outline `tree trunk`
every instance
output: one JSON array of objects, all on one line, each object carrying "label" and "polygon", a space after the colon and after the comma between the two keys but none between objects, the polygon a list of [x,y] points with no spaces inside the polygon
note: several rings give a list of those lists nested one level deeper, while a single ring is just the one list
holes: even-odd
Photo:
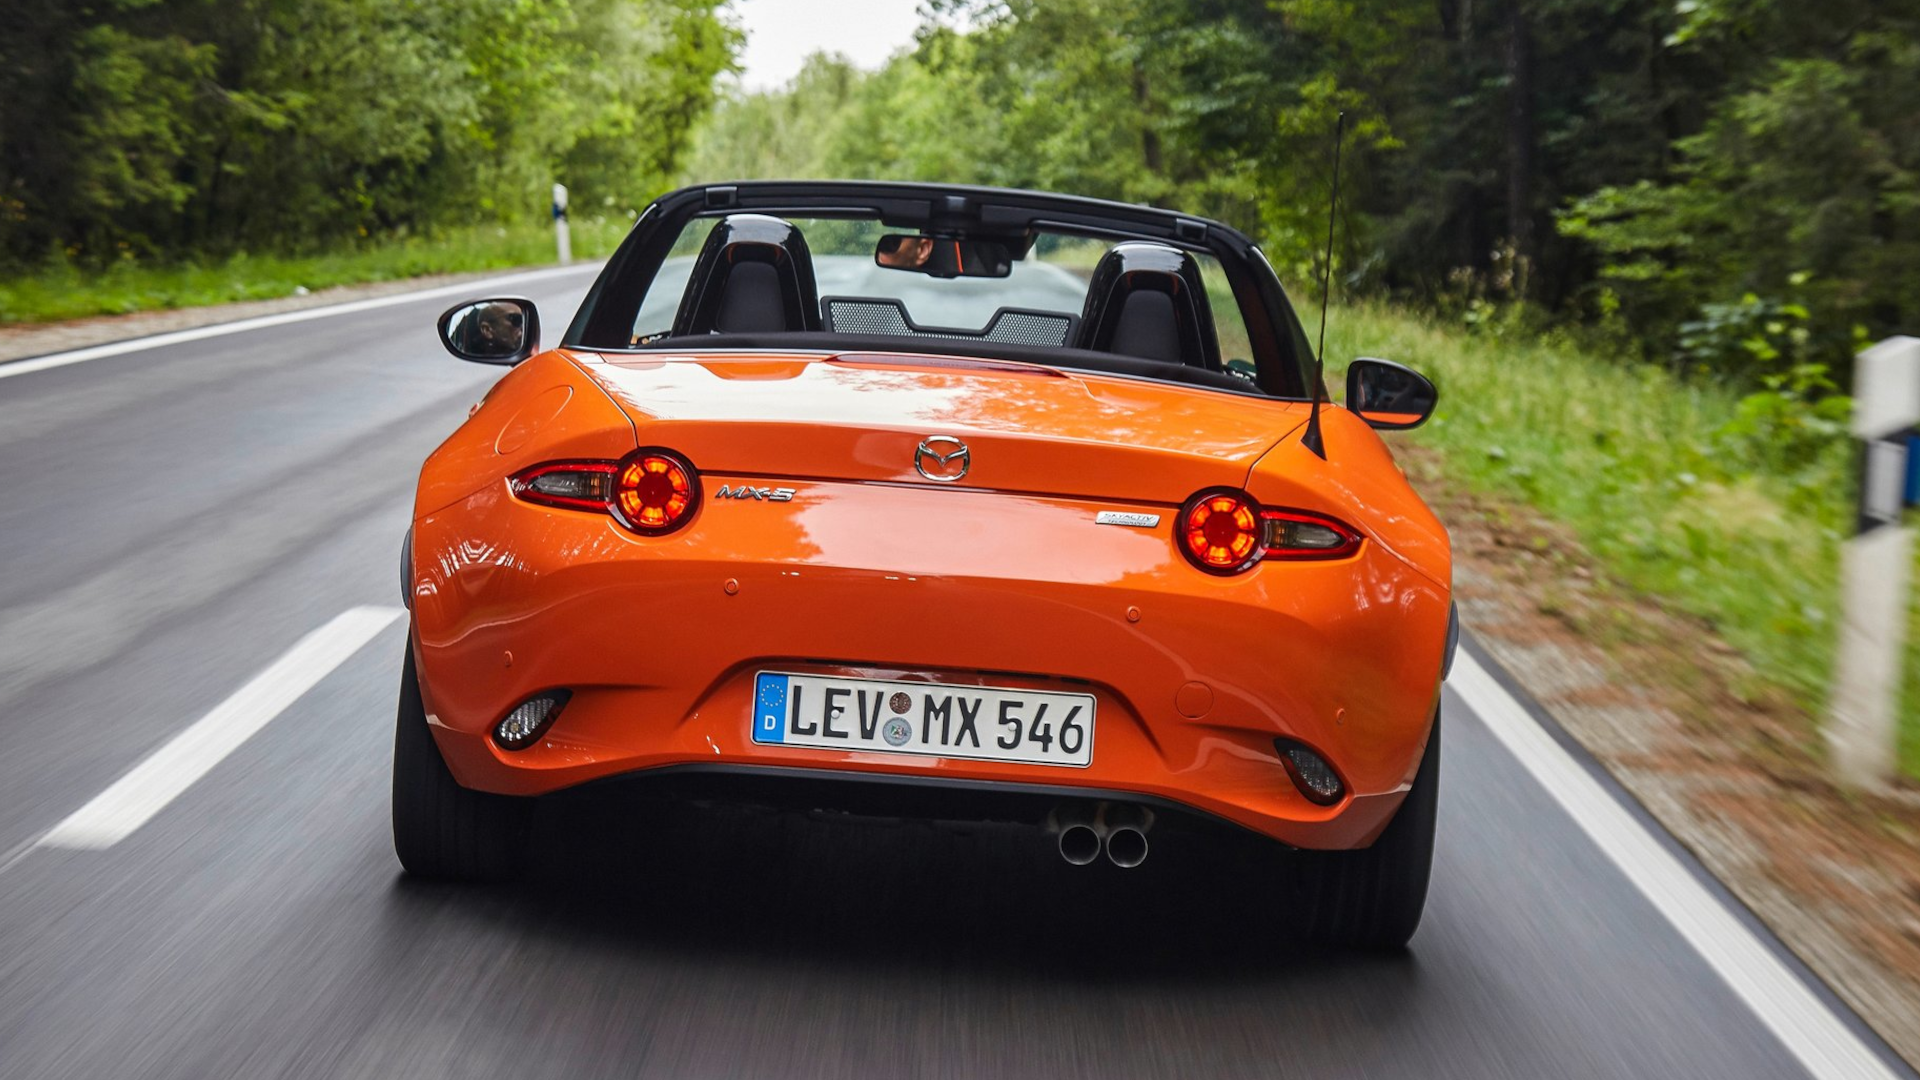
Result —
[{"label": "tree trunk", "polygon": [[1142,124],[1142,145],[1144,165],[1147,172],[1157,180],[1163,177],[1163,156],[1160,138],[1154,126],[1154,120],[1150,106],[1150,86],[1144,66],[1137,58],[1132,65],[1132,81],[1138,116]]},{"label": "tree trunk", "polygon": [[1535,237],[1533,207],[1535,167],[1534,53],[1529,20],[1522,0],[1509,0],[1506,62],[1509,96],[1507,123],[1507,232],[1516,256],[1515,288],[1520,289],[1535,255]]}]

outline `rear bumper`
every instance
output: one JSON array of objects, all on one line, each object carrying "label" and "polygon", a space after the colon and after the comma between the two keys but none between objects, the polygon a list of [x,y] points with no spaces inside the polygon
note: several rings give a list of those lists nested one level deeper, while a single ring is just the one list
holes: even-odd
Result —
[{"label": "rear bumper", "polygon": [[[1446,646],[1448,596],[1374,544],[1343,563],[1263,565],[1239,579],[1211,578],[1171,558],[1167,521],[1154,531],[1092,525],[1103,504],[872,484],[810,484],[792,504],[709,505],[681,532],[645,541],[594,515],[529,507],[495,488],[415,522],[412,589],[418,669],[435,738],[459,782],[480,790],[535,796],[607,777],[686,766],[818,770],[841,778],[915,779],[1160,799],[1306,849],[1367,845],[1396,810],[1424,750]],[[1079,768],[759,745],[750,741],[753,675],[762,670],[1069,691],[1096,697],[1093,763]],[[574,695],[540,744],[516,754],[491,743],[490,726],[526,696],[561,686]],[[1349,792],[1333,807],[1311,804],[1290,783],[1273,744],[1277,736],[1301,741],[1328,758]]]},{"label": "rear bumper", "polygon": [[1154,830],[1207,831],[1254,835],[1235,822],[1210,815],[1188,805],[1132,791],[1032,783],[1008,783],[939,776],[904,775],[765,765],[718,765],[695,761],[622,774],[567,790],[591,798],[607,790],[628,796],[701,804],[837,814],[872,820],[1044,826],[1062,809],[1078,803],[1089,814],[1098,803],[1126,803],[1154,811]]}]

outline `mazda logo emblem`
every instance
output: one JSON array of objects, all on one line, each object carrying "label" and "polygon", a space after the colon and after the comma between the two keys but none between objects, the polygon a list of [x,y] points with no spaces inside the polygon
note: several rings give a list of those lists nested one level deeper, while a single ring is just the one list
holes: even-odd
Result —
[{"label": "mazda logo emblem", "polygon": [[937,482],[954,482],[964,478],[970,467],[970,453],[966,444],[959,439],[947,436],[930,436],[918,444],[914,460],[915,469],[926,479]]}]

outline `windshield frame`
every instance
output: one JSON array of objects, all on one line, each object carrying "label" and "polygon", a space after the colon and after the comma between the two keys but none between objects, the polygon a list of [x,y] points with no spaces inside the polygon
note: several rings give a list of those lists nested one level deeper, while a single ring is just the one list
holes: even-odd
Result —
[{"label": "windshield frame", "polygon": [[[1286,400],[1308,400],[1314,362],[1306,335],[1271,267],[1248,237],[1219,222],[1161,209],[1048,193],[962,186],[863,181],[812,182],[758,181],[694,186],[670,192],[648,206],[595,281],[563,338],[562,347],[606,353],[683,352],[699,348],[705,337],[670,336],[634,346],[631,332],[642,301],[682,233],[696,219],[748,213],[782,216],[876,220],[887,227],[956,232],[1049,231],[1106,240],[1152,240],[1213,257],[1224,274],[1247,330],[1259,391]],[[834,334],[796,331],[781,343],[799,351],[841,351]],[[893,351],[942,354],[952,342],[946,339],[909,338],[893,344]],[[1057,366],[1087,368],[1082,351],[1061,347]],[[715,339],[709,348],[727,349],[725,341]],[[1170,372],[1168,381],[1191,382]],[[1031,354],[1007,358],[1035,362]]]}]

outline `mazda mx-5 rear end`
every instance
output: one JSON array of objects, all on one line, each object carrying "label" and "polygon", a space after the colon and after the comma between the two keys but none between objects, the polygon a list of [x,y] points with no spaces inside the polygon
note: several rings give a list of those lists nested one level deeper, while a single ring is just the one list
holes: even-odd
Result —
[{"label": "mazda mx-5 rear end", "polygon": [[[1438,693],[1452,639],[1447,536],[1401,476],[1371,426],[1411,426],[1432,409],[1431,384],[1398,366],[1363,361],[1348,393],[1377,399],[1376,410],[1334,408],[1269,371],[1244,375],[1225,359],[1202,277],[1180,244],[1186,219],[1074,200],[956,188],[943,205],[901,185],[843,185],[845,202],[870,205],[875,229],[916,223],[918,232],[836,240],[872,258],[815,250],[849,223],[797,224],[819,185],[745,185],[669,196],[627,242],[558,349],[532,356],[538,316],[522,300],[485,301],[449,312],[442,333],[462,356],[518,363],[424,467],[404,564],[413,625],[396,742],[395,836],[410,872],[471,879],[511,873],[523,852],[531,800],[594,780],[746,777],[819,789],[858,784],[865,802],[962,817],[970,806],[1013,807],[1070,862],[1139,866],[1156,825],[1176,817],[1258,834],[1286,847],[1329,851],[1307,927],[1341,940],[1397,946],[1413,933],[1426,892],[1437,782]],[[904,268],[919,288],[972,287],[994,303],[981,318],[933,326],[878,290]],[[1082,267],[1023,277],[1010,267],[1046,256],[1031,222],[1072,232],[1075,212],[1103,239],[1122,221],[1145,239],[1081,244]],[[1271,351],[1292,313],[1267,306],[1255,327],[1243,304],[1233,332]],[[1220,302],[1278,294],[1242,250]],[[1205,250],[1233,255],[1232,234],[1211,222]],[[672,313],[648,315],[647,296],[665,282]]]}]

